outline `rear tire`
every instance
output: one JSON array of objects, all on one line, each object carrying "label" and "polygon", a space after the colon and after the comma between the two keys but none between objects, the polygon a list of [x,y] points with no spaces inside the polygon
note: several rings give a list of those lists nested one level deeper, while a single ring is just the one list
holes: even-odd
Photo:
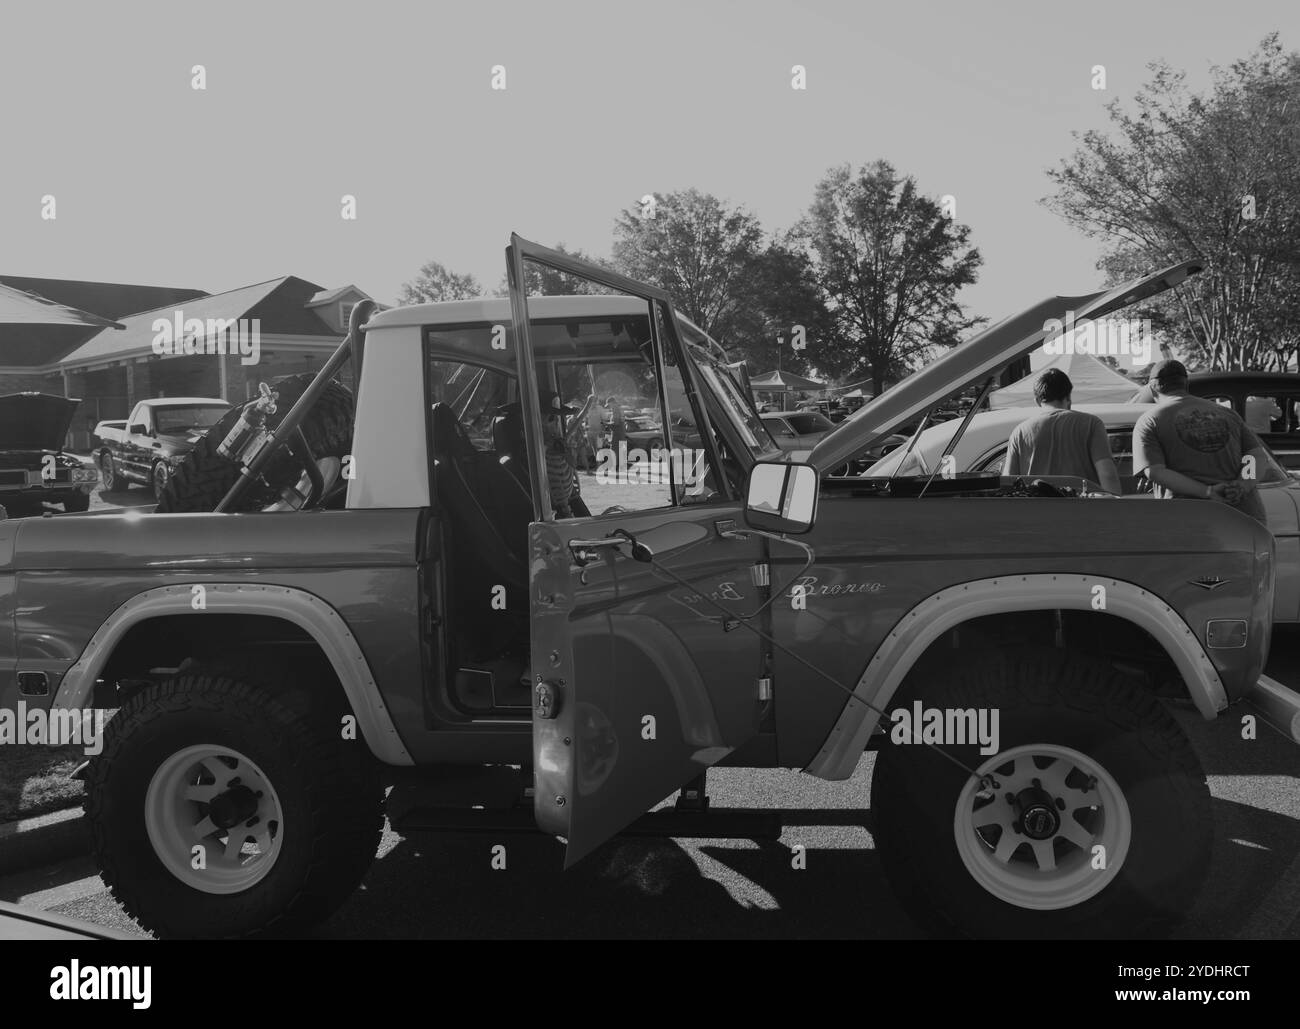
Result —
[{"label": "rear tire", "polygon": [[[173,472],[158,498],[156,513],[212,512],[239,478],[239,465],[216,452],[247,404],[231,409],[206,433]],[[331,381],[302,424],[302,429],[315,458],[335,457],[342,459],[352,448],[353,399],[351,391],[337,381]],[[298,481],[300,472],[299,464],[282,449],[270,462],[263,475],[267,484],[255,484],[243,495],[238,511],[257,511],[279,501],[279,490]],[[268,427],[275,428],[314,379],[314,375],[305,373],[284,378],[270,383],[278,394],[276,413],[267,419]]]},{"label": "rear tire", "polygon": [[[1184,916],[1194,902],[1209,865],[1213,820],[1205,777],[1185,735],[1163,707],[1137,685],[1104,664],[1048,651],[1000,654],[924,673],[892,709],[921,700],[925,708],[999,711],[998,753],[982,756],[978,742],[945,747],[969,767],[994,776],[998,783],[988,800],[977,798],[977,780],[932,749],[919,744],[884,743],[876,760],[870,797],[882,863],[899,899],[920,924],[940,935],[994,938],[1131,938],[1163,935]],[[1029,821],[1038,797],[1037,824]]]},{"label": "rear tire", "polygon": [[115,898],[141,925],[163,937],[231,937],[288,934],[325,918],[355,890],[375,856],[382,823],[383,786],[364,741],[340,739],[340,723],[327,711],[306,714],[262,684],[219,671],[181,676],[136,692],[106,725],[103,752],[90,761],[85,806],[94,855]]}]

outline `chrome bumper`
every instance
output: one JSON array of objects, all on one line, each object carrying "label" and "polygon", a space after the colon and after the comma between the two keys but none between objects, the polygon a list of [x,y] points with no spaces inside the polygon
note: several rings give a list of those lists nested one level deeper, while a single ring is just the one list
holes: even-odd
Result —
[{"label": "chrome bumper", "polygon": [[1245,695],[1244,699],[1256,706],[1278,727],[1296,743],[1300,743],[1300,695],[1268,676],[1261,676],[1257,683]]}]

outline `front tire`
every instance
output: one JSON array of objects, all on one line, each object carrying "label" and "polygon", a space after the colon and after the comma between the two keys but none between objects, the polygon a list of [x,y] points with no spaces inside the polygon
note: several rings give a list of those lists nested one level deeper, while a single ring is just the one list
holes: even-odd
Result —
[{"label": "front tire", "polygon": [[944,748],[972,769],[994,777],[997,786],[981,793],[979,781],[929,747],[914,743],[884,743],[874,766],[871,803],[881,861],[899,899],[919,923],[940,935],[1003,938],[1131,938],[1163,935],[1184,916],[1194,902],[1209,865],[1213,821],[1205,777],[1185,735],[1163,707],[1136,684],[1104,664],[1050,651],[992,655],[960,666],[920,674],[901,707],[920,698],[925,709],[999,712],[998,752],[984,756],[977,741]]},{"label": "front tire", "polygon": [[153,466],[150,477],[151,487],[155,500],[160,499],[164,492],[165,488],[171,477],[170,466],[164,461],[157,461]]},{"label": "front tire", "polygon": [[89,508],[91,499],[89,494],[78,492],[64,500],[63,505],[65,512],[70,513],[81,513],[86,512]]},{"label": "front tire", "polygon": [[90,762],[85,806],[96,860],[115,898],[141,925],[163,937],[234,937],[290,934],[328,916],[358,885],[376,854],[382,820],[383,791],[377,767],[360,739],[341,740],[338,720],[299,711],[261,684],[221,672],[185,675],[141,690],[106,724],[104,751]]},{"label": "front tire", "polygon": [[103,493],[110,493],[127,488],[128,484],[118,476],[112,454],[103,454],[100,459],[100,467]]}]

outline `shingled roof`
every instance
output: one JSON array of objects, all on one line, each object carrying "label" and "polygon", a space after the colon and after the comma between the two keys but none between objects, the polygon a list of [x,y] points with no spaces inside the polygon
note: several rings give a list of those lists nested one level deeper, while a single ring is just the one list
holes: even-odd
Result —
[{"label": "shingled roof", "polygon": [[58,363],[69,369],[153,354],[152,346],[156,333],[153,324],[157,318],[171,319],[178,310],[184,319],[260,319],[262,334],[309,335],[336,339],[338,334],[313,311],[305,306],[322,287],[293,276],[284,276],[221,293],[209,295],[179,303],[168,304],[121,319],[125,330],[104,330],[67,355]]},{"label": "shingled roof", "polygon": [[81,310],[119,322],[123,316],[192,300],[209,295],[203,290],[181,288],[0,275],[0,283]]}]

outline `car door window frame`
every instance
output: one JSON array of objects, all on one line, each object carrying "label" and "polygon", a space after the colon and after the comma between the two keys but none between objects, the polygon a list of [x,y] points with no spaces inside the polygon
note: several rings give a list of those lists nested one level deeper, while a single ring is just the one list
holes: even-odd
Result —
[{"label": "car door window frame", "polygon": [[[610,271],[600,269],[512,234],[506,254],[512,317],[515,327],[516,366],[524,415],[530,473],[533,482],[547,482],[544,443],[542,438],[538,367],[532,340],[524,264],[529,262],[596,283],[646,302],[661,416],[667,418],[666,356],[672,355],[711,467],[717,469],[718,500],[733,500],[717,444],[717,439],[695,368],[689,356],[677,322],[677,314],[671,297],[664,291]],[[556,520],[548,490],[538,489],[534,491],[534,515],[539,522]],[[672,508],[681,504],[673,470]]]}]

